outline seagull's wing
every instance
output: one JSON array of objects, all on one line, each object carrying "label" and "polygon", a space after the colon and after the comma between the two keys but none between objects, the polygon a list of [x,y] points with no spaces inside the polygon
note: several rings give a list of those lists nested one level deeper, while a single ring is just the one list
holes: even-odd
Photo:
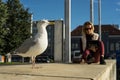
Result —
[{"label": "seagull's wing", "polygon": [[18,54],[21,53],[26,53],[30,48],[36,44],[36,43],[33,38],[29,38],[25,40],[21,46],[17,49],[14,51],[17,52]]}]

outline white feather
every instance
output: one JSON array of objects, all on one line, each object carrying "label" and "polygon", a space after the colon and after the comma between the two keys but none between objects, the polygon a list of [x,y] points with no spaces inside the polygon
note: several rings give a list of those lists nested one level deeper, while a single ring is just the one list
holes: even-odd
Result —
[{"label": "white feather", "polygon": [[41,20],[43,21],[38,21],[37,26],[38,32],[35,37],[36,38],[31,38],[27,39],[18,49],[16,49],[15,53],[16,51],[17,55],[20,55],[24,57],[32,57],[32,56],[36,57],[38,55],[43,53],[46,49],[48,45],[48,41],[46,27],[49,23],[47,20]]}]

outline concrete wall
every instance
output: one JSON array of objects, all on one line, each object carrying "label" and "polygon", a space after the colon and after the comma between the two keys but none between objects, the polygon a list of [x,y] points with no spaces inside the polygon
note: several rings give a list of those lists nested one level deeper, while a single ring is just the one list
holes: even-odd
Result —
[{"label": "concrete wall", "polygon": [[63,53],[63,21],[61,20],[57,20],[55,21],[54,32],[54,61],[57,62],[62,62],[62,59],[63,55],[62,57]]},{"label": "concrete wall", "polygon": [[[108,62],[106,66],[108,67],[103,68],[103,72],[102,70],[101,72],[98,76],[93,79],[94,80],[116,80],[116,61],[110,61],[112,62]],[[102,66],[102,65],[101,64],[101,66]],[[104,65],[103,64],[103,66],[104,66]]]}]

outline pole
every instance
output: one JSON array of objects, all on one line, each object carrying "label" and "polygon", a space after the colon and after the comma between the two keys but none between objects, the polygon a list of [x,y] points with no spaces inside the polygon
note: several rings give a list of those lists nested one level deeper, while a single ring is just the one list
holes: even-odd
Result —
[{"label": "pole", "polygon": [[71,0],[65,0],[65,48],[64,46],[65,50],[65,56],[64,54],[65,59],[64,57],[66,63],[71,63]]},{"label": "pole", "polygon": [[101,41],[101,1],[102,0],[98,0],[98,16],[99,28],[99,35],[100,37],[99,37]]},{"label": "pole", "polygon": [[32,30],[33,24],[33,14],[31,12],[31,26],[30,31],[31,35],[30,38],[32,38],[32,36],[33,30],[32,32],[33,28]]},{"label": "pole", "polygon": [[94,25],[94,8],[93,5],[94,7],[93,0],[90,0],[90,20]]}]

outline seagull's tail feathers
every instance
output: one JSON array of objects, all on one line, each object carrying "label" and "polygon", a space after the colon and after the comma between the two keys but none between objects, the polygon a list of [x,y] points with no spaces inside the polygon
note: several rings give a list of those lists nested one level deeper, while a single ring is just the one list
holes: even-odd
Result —
[{"label": "seagull's tail feathers", "polygon": [[12,55],[15,55],[23,57],[30,57],[25,55],[26,54],[20,53],[15,50]]}]

